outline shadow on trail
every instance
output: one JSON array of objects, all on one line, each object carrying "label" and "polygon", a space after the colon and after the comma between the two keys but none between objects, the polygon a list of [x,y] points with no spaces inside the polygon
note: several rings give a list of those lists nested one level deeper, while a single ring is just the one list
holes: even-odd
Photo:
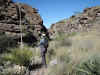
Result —
[{"label": "shadow on trail", "polygon": [[29,67],[30,72],[32,70],[34,70],[39,69],[43,67],[43,65],[41,64],[34,64],[30,66]]}]

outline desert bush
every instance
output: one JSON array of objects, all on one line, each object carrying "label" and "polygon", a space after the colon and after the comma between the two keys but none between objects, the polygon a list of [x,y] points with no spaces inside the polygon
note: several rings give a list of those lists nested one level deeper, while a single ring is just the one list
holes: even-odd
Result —
[{"label": "desert bush", "polygon": [[[3,65],[5,65],[6,64],[6,62],[9,62],[13,64],[15,64],[15,65],[11,65],[7,67],[6,65],[5,68],[2,69],[3,70],[3,72],[0,72],[1,73],[5,75],[25,75],[25,71],[26,71],[26,69],[28,70],[30,64],[33,56],[33,52],[31,50],[29,50],[29,48],[25,48],[25,47],[24,48],[13,48],[13,49],[11,49],[9,53],[4,53],[4,54],[3,53],[1,58],[2,58]],[[18,65],[20,67],[16,68],[16,65]],[[23,67],[25,67],[26,69],[23,70]],[[15,67],[15,71],[14,71],[14,67]],[[18,72],[16,72],[17,70]],[[3,66],[4,67],[4,66]],[[6,71],[6,72],[5,71]],[[23,72],[22,72],[23,71]]]},{"label": "desert bush", "polygon": [[15,64],[17,64],[23,66],[28,66],[31,60],[32,56],[33,56],[32,51],[31,51],[26,48],[20,49],[22,48],[14,48],[16,49],[12,49],[10,53],[8,53],[4,54],[3,59],[6,61],[10,61]]},{"label": "desert bush", "polygon": [[[1,70],[2,70],[0,73],[0,75],[25,75],[25,71],[26,72],[28,73],[30,70],[31,66],[34,67],[35,66],[36,68],[35,64],[41,64],[40,53],[39,49],[37,48],[33,48],[27,45],[24,45],[23,48],[17,47],[19,48],[13,48],[9,50],[9,52],[4,53],[1,55],[0,56],[0,66],[4,67],[0,69]],[[8,66],[5,64],[8,62],[12,63]],[[19,69],[16,69],[16,65],[20,66],[18,67],[17,68]],[[25,68],[23,71],[23,67],[25,67]],[[17,71],[19,72],[16,72]]]},{"label": "desert bush", "polygon": [[17,45],[15,40],[12,40],[14,39],[5,35],[0,35],[0,52],[4,52],[4,50],[8,50],[7,49],[12,47],[16,47],[16,45]]},{"label": "desert bush", "polygon": [[21,69],[21,66],[13,64],[10,62],[4,62],[6,63],[2,66],[0,66],[0,75],[25,75],[26,68],[23,66]]}]

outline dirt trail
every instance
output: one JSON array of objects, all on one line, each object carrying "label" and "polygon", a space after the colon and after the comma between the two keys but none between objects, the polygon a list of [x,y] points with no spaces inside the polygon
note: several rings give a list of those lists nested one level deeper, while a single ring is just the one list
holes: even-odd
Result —
[{"label": "dirt trail", "polygon": [[47,70],[47,68],[42,68],[44,67],[41,68],[34,71],[32,71],[31,70],[30,75],[44,75]]}]

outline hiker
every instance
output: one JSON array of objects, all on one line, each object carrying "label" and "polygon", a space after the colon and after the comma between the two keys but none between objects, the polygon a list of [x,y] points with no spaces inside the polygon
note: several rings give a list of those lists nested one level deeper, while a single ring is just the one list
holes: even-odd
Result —
[{"label": "hiker", "polygon": [[46,68],[47,67],[46,60],[46,56],[45,56],[47,52],[48,44],[48,40],[46,36],[46,34],[42,34],[41,39],[39,44],[41,52],[42,60],[42,66],[43,64]]}]

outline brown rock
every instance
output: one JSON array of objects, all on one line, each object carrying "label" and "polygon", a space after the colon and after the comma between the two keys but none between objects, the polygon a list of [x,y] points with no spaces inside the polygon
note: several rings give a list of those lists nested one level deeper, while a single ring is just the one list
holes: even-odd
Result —
[{"label": "brown rock", "polygon": [[[0,12],[1,10],[0,15],[0,31],[5,32],[5,34],[6,34],[10,36],[15,38],[16,36],[16,39],[20,39],[20,37],[19,37],[21,32],[20,27],[20,22],[21,20],[22,32],[24,35],[23,34],[23,39],[25,39],[25,41],[28,40],[33,41],[31,40],[35,40],[35,41],[39,39],[40,38],[40,34],[43,32],[47,33],[47,30],[43,24],[43,20],[42,19],[38,13],[37,9],[33,8],[32,7],[25,4],[18,3],[14,3],[10,0],[0,0]],[[26,38],[27,36],[27,39]]]},{"label": "brown rock", "polygon": [[51,34],[56,34],[60,32],[61,33],[65,33],[66,34],[70,32],[75,32],[88,31],[90,29],[91,29],[96,25],[98,25],[99,27],[100,21],[99,23],[100,19],[100,6],[95,6],[97,7],[93,7],[84,9],[83,13],[80,13],[76,15],[74,15],[68,19],[65,19],[58,22],[54,24],[53,23],[50,29],[49,30],[50,34],[53,33]]}]

